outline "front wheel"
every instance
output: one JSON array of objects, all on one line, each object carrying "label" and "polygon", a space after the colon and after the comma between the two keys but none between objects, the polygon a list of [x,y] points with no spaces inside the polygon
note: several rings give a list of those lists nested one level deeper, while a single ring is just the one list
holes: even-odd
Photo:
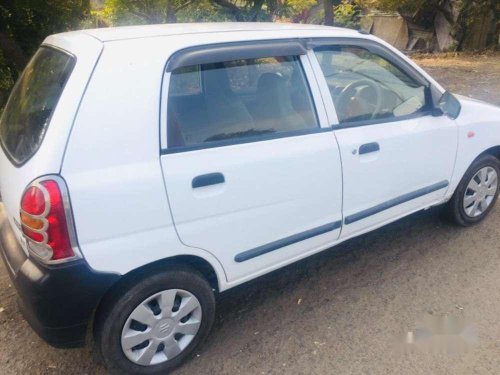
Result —
[{"label": "front wheel", "polygon": [[490,155],[484,155],[477,159],[468,169],[458,186],[453,196],[445,207],[445,212],[448,218],[454,222],[462,226],[471,226],[481,221],[486,217],[493,207],[497,199],[499,191],[498,180],[500,173],[500,164],[497,158]]},{"label": "front wheel", "polygon": [[106,366],[110,372],[120,374],[166,374],[186,360],[207,336],[211,328],[215,314],[215,301],[213,292],[207,281],[195,271],[188,268],[174,267],[138,280],[128,286],[124,286],[119,293],[108,300],[99,318],[96,335],[96,343]]}]

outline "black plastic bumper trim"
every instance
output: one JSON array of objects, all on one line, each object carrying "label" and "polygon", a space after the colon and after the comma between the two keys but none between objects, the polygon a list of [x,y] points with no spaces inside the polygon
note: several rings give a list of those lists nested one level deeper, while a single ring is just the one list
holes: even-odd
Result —
[{"label": "black plastic bumper trim", "polygon": [[117,274],[96,272],[83,260],[74,261],[70,263],[50,266],[44,265],[26,255],[18,241],[8,220],[4,206],[0,202],[0,253],[19,298],[19,307],[22,314],[37,334],[51,345],[59,348],[82,346],[85,342],[87,327],[100,300],[113,284],[121,277]]}]

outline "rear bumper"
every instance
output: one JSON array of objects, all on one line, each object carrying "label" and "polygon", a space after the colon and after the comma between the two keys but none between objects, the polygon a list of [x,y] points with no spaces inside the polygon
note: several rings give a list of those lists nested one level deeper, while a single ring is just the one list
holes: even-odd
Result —
[{"label": "rear bumper", "polygon": [[19,306],[22,314],[38,335],[51,345],[57,347],[78,347],[84,344],[88,325],[94,311],[102,297],[112,284],[118,280],[119,276],[114,274],[94,272],[85,261],[81,260],[64,265],[46,266],[27,256],[18,241],[7,218],[4,206],[0,202],[0,253],[19,296]]}]

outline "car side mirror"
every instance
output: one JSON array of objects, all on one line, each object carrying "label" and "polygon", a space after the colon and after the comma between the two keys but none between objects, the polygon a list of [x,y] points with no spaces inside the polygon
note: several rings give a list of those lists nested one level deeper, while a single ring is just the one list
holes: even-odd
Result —
[{"label": "car side mirror", "polygon": [[457,98],[450,93],[451,92],[446,91],[441,97],[438,102],[438,105],[436,109],[442,111],[442,113],[446,115],[452,119],[456,119],[459,115],[461,110],[461,105]]},{"label": "car side mirror", "polygon": [[435,117],[439,117],[444,115],[443,111],[439,106],[438,108],[437,106],[432,108],[432,116]]}]

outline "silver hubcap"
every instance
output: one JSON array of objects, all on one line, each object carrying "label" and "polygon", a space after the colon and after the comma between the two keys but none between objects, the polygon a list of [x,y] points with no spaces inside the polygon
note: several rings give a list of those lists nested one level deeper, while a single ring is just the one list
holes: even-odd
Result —
[{"label": "silver hubcap", "polygon": [[465,192],[463,202],[463,207],[466,214],[470,217],[476,217],[484,213],[491,204],[497,191],[498,185],[497,171],[490,167],[484,167],[478,171],[470,181]]},{"label": "silver hubcap", "polygon": [[202,316],[201,306],[197,298],[187,291],[178,289],[170,289],[155,294],[145,300],[134,309],[128,318],[122,330],[121,341],[122,350],[128,359],[137,364],[144,366],[155,365],[169,360],[180,354],[190,343],[196,335],[200,327]]}]

